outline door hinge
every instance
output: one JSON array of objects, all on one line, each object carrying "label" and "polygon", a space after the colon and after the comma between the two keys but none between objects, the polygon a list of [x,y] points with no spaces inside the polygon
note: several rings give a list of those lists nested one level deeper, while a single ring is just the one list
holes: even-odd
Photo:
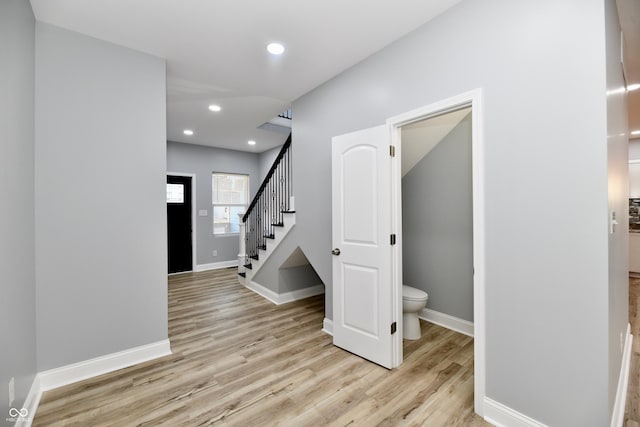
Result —
[{"label": "door hinge", "polygon": [[390,243],[391,245],[395,245],[396,243],[396,234],[391,234],[390,239]]},{"label": "door hinge", "polygon": [[391,145],[390,146],[390,155],[391,157],[395,157],[395,146]]},{"label": "door hinge", "polygon": [[394,321],[391,325],[391,333],[392,335],[396,333],[397,329],[397,323],[395,322]]}]

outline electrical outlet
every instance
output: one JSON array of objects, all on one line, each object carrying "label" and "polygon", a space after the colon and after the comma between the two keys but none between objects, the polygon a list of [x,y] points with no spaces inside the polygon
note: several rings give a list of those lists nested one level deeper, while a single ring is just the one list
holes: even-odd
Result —
[{"label": "electrical outlet", "polygon": [[13,406],[12,405],[15,399],[15,379],[13,376],[8,383],[9,399],[9,406]]},{"label": "electrical outlet", "polygon": [[216,257],[217,257],[217,250],[213,250],[213,256]]}]

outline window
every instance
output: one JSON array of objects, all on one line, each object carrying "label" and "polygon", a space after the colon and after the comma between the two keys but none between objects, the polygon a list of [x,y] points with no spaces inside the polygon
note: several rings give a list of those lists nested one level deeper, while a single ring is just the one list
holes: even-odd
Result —
[{"label": "window", "polygon": [[212,178],[213,229],[213,235],[219,235],[239,233],[239,228],[240,220],[238,213],[245,213],[249,202],[249,175],[213,173]]},{"label": "window", "polygon": [[167,203],[184,203],[184,184],[173,184],[167,183]]}]

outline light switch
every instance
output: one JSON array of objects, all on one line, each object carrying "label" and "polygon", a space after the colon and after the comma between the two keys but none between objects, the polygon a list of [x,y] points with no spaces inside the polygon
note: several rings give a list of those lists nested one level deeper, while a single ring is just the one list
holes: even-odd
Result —
[{"label": "light switch", "polygon": [[208,216],[208,210],[204,209],[206,210],[199,210],[199,215],[200,217],[204,217]]}]

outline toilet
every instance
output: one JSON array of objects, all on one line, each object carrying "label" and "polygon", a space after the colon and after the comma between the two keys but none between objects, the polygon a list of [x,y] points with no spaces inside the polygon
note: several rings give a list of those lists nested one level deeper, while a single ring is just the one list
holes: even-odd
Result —
[{"label": "toilet", "polygon": [[405,285],[403,285],[402,293],[403,295],[403,338],[409,340],[418,340],[421,336],[421,332],[418,314],[426,305],[428,298],[428,294],[421,290]]}]

